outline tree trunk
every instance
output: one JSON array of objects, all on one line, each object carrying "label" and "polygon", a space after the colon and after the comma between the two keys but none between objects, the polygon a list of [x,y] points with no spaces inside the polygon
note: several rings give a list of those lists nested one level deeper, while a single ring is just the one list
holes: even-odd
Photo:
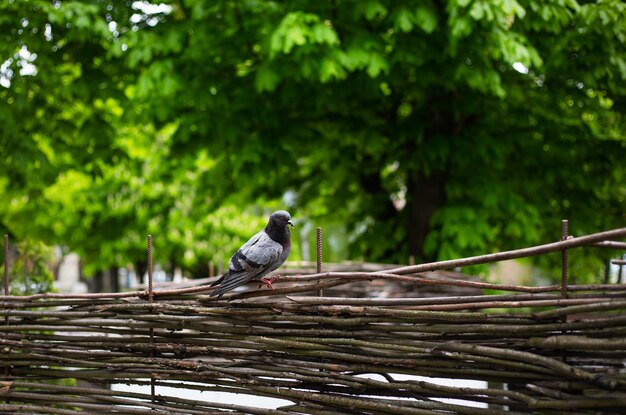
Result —
[{"label": "tree trunk", "polygon": [[[173,281],[174,276],[176,271],[176,269],[178,266],[177,262],[176,257],[175,255],[172,255],[168,264],[168,271],[166,277],[167,281]],[[205,262],[207,261],[202,261]]]},{"label": "tree trunk", "polygon": [[[432,218],[436,211],[446,204],[446,195],[445,188],[448,177],[448,171],[450,167],[447,160],[442,160],[437,163],[431,159],[427,163],[431,166],[428,170],[422,165],[424,161],[417,162],[407,173],[407,231],[409,255],[422,262],[436,260],[436,250],[428,254],[424,252],[426,239],[432,228]],[[407,149],[411,153],[433,151],[433,143],[441,145],[436,141],[445,140],[451,145],[453,137],[459,136],[468,124],[475,122],[475,118],[464,116],[458,117],[452,109],[454,101],[458,98],[455,94],[434,95],[429,102],[429,107],[419,119],[424,124],[423,141],[418,144],[414,144]]]},{"label": "tree trunk", "polygon": [[111,291],[109,292],[119,292],[120,290],[118,267],[114,266],[109,268],[109,273],[108,271],[110,282],[110,287]]},{"label": "tree trunk", "polygon": [[112,292],[111,280],[111,274],[110,269],[105,269],[100,272],[101,278],[101,290],[98,292]]},{"label": "tree trunk", "polygon": [[142,284],[147,284],[147,279],[145,278],[145,274],[147,271],[147,262],[144,260],[137,260],[134,265],[137,278],[141,285]]},{"label": "tree trunk", "polygon": [[435,259],[432,255],[427,255],[424,251],[424,245],[432,224],[431,222],[434,214],[445,202],[445,180],[446,176],[445,172],[434,172],[430,176],[426,176],[423,172],[416,172],[409,176],[407,183],[407,231],[409,254],[414,256],[419,261],[431,261]]},{"label": "tree trunk", "polygon": [[96,293],[103,292],[103,272],[101,271],[96,271],[91,279],[88,280],[88,286],[90,291]]}]

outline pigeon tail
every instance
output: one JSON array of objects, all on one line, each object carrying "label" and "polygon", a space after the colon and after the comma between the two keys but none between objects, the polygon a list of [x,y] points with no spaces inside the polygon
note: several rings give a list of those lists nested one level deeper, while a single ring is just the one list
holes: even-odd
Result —
[{"label": "pigeon tail", "polygon": [[226,272],[217,280],[213,282],[210,286],[211,287],[215,286],[221,283],[229,273],[230,272]]},{"label": "pigeon tail", "polygon": [[[240,286],[244,284],[250,280],[248,273],[245,271],[235,273],[231,273],[229,272],[223,276],[220,280],[222,279],[227,275],[229,276],[228,280],[223,281],[223,283],[213,291],[212,295],[216,295],[220,296],[224,293]],[[217,280],[214,284],[218,284]]]}]

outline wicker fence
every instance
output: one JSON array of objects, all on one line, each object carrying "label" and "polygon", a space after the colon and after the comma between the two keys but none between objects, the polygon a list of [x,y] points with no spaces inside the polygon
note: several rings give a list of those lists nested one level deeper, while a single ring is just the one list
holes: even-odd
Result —
[{"label": "wicker fence", "polygon": [[[207,286],[134,292],[73,295],[45,294],[26,297],[2,296],[0,313],[8,318],[0,328],[0,413],[40,414],[117,413],[138,414],[219,414],[226,413],[267,414],[450,414],[498,414],[502,413],[567,414],[626,413],[626,284],[584,286],[563,284],[537,287],[492,284],[429,273],[434,270],[592,246],[623,249],[626,244],[609,240],[626,237],[625,228],[530,248],[477,257],[370,272],[332,272],[280,277],[274,291],[254,288],[247,292],[230,294],[216,303]],[[227,404],[161,394],[165,387],[239,393],[284,399],[290,402],[274,410],[238,405],[236,396]],[[414,292],[413,287],[444,286],[497,290],[500,294],[424,297]],[[363,296],[363,288],[373,281],[407,287],[409,295],[386,298]],[[414,376],[488,381],[488,388],[444,386]],[[152,393],[135,393],[109,390],[101,387],[112,384],[150,385]],[[437,398],[454,398],[487,404],[482,408],[441,401]],[[318,289],[325,289],[325,298],[315,295]],[[89,382],[89,386],[77,386],[76,380]]]}]

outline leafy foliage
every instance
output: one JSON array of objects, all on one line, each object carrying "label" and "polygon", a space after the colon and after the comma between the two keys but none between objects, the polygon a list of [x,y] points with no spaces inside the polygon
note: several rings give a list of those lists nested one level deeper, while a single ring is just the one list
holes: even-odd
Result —
[{"label": "leafy foliage", "polygon": [[[10,266],[10,283],[9,290],[11,294],[28,295],[53,291],[53,276],[49,266],[53,259],[53,254],[52,249],[41,242],[26,239],[17,244],[17,254],[15,259]],[[4,264],[0,267],[4,274]]]},{"label": "leafy foliage", "polygon": [[[262,214],[285,205],[298,217],[320,224],[342,224],[350,258],[405,262],[411,253],[421,260],[441,259],[516,247],[558,239],[560,218],[570,218],[572,235],[623,225],[626,193],[624,124],[626,7],[621,1],[519,0],[380,1],[276,2],[173,0],[156,5],[149,2],[28,0],[0,4],[0,61],[7,59],[0,70],[0,186],[11,202],[0,218],[12,233],[70,246],[84,256],[91,271],[115,264],[134,263],[144,257],[144,234],[155,233],[158,256],[193,271],[208,260],[220,262],[263,222]],[[598,267],[592,265],[581,267],[581,276],[588,275]],[[597,264],[594,255],[581,263]]]}]

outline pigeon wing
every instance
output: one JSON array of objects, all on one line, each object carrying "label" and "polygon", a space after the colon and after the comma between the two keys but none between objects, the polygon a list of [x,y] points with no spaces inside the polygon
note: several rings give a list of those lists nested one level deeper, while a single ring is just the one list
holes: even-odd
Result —
[{"label": "pigeon wing", "polygon": [[274,269],[281,256],[283,249],[282,245],[274,241],[263,231],[261,231],[244,244],[230,259],[228,272],[220,286],[215,290],[214,295],[218,295],[231,290],[256,278],[262,277]]}]

